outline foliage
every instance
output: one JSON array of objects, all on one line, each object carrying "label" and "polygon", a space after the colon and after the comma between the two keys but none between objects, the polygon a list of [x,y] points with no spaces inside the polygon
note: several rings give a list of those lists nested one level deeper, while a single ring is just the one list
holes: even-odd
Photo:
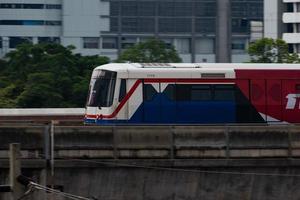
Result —
[{"label": "foliage", "polygon": [[288,44],[284,41],[281,39],[277,39],[275,40],[271,38],[264,38],[259,40],[258,40],[254,43],[250,44],[248,51],[248,52],[251,57],[251,61],[249,62],[256,63],[299,63],[300,60],[298,54],[293,53],[293,54],[289,53],[288,48]]},{"label": "foliage", "polygon": [[162,41],[155,39],[150,39],[148,40],[137,44],[123,51],[121,55],[119,57],[117,61],[118,62],[128,62],[126,61],[133,62],[149,63],[153,62],[164,63],[181,62],[181,60],[173,46],[169,46]]},{"label": "foliage", "polygon": [[0,60],[0,108],[9,107],[26,107],[30,108],[51,107],[84,107],[87,94],[89,81],[92,70],[96,66],[110,62],[107,57],[91,56],[82,56],[78,54],[72,54],[73,46],[65,47],[58,44],[37,44],[35,45],[26,43],[18,46],[16,50],[7,54],[4,60]]}]

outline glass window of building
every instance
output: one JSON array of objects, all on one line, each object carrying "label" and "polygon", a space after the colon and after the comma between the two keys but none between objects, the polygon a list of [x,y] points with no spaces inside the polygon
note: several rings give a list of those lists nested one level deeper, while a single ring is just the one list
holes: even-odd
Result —
[{"label": "glass window of building", "polygon": [[37,25],[38,26],[43,25],[46,23],[42,20],[23,20],[23,24],[21,25],[27,25],[31,26],[32,25],[33,26]]},{"label": "glass window of building", "polygon": [[135,44],[137,39],[132,37],[122,37],[121,40],[121,47],[122,49],[126,49],[131,47]]},{"label": "glass window of building", "polygon": [[122,18],[121,21],[122,27],[121,25],[122,29],[121,28],[122,32],[137,32],[137,18]]},{"label": "glass window of building", "polygon": [[246,45],[248,42],[246,38],[233,38],[232,41],[232,53],[237,54],[242,53],[246,53],[246,49],[247,47]]},{"label": "glass window of building", "polygon": [[172,38],[160,38],[160,40],[164,42],[166,46],[166,48],[170,48],[174,45],[173,44],[174,39]]},{"label": "glass window of building", "polygon": [[196,2],[195,5],[195,14],[198,18],[199,16],[203,17],[215,17],[216,15],[216,6],[217,8],[216,2]]},{"label": "glass window of building", "polygon": [[286,3],[286,12],[294,12],[293,3]]},{"label": "glass window of building", "polygon": [[58,37],[38,37],[38,41],[39,45],[41,43],[54,43],[59,44],[60,42],[60,38]]},{"label": "glass window of building", "polygon": [[174,2],[174,16],[191,16],[194,14],[192,13],[193,7],[193,3],[191,2]]},{"label": "glass window of building", "polygon": [[195,50],[196,54],[213,54],[215,51],[215,43],[214,39],[210,38],[197,38],[195,41]]},{"label": "glass window of building", "polygon": [[195,24],[195,31],[198,33],[215,33],[216,31],[216,19],[214,18],[197,18]]},{"label": "glass window of building", "polygon": [[2,37],[0,37],[0,48],[4,47],[2,45],[2,40],[3,42]]},{"label": "glass window of building", "polygon": [[32,38],[30,37],[9,37],[9,48],[15,48],[19,45],[25,43],[32,43]]},{"label": "glass window of building", "polygon": [[30,4],[14,3],[1,3],[0,6],[0,8],[5,9],[44,9],[44,4]]},{"label": "glass window of building", "polygon": [[294,53],[294,44],[288,44],[288,52],[290,53]]},{"label": "glass window of building", "polygon": [[26,9],[43,9],[44,8],[44,4],[23,4],[23,8]]},{"label": "glass window of building", "polygon": [[118,16],[119,14],[119,4],[121,3],[113,1],[111,2],[110,3],[110,16]]},{"label": "glass window of building", "polygon": [[105,49],[117,49],[118,47],[118,42],[117,37],[103,37],[102,40],[102,48]]},{"label": "glass window of building", "polygon": [[174,2],[159,2],[158,11],[158,15],[161,16],[174,16]]},{"label": "glass window of building", "polygon": [[155,16],[155,7],[156,3],[152,1],[144,1],[142,2],[138,2],[138,11],[137,15],[140,16]]},{"label": "glass window of building", "polygon": [[191,46],[190,43],[190,39],[188,38],[176,38],[174,41],[175,45],[175,49],[176,49],[178,53],[182,54],[186,54],[190,53]]},{"label": "glass window of building", "polygon": [[121,19],[122,27],[122,32],[135,33],[135,32],[142,33],[154,32],[155,30],[155,22],[154,18],[143,18],[129,17],[125,17]]},{"label": "glass window of building", "polygon": [[26,25],[31,26],[40,25],[44,25],[44,21],[42,20],[0,20],[0,25]]},{"label": "glass window of building", "polygon": [[232,20],[232,32],[237,33],[248,33],[250,32],[250,28],[249,19],[245,18],[235,18],[233,19]]},{"label": "glass window of building", "polygon": [[61,21],[52,21],[36,20],[0,20],[0,25],[17,25],[34,26],[40,26],[44,25],[55,26],[59,26],[61,25]]},{"label": "glass window of building", "polygon": [[183,16],[191,16],[194,14],[192,13],[193,7],[193,3],[189,1],[174,2],[170,2],[166,1],[167,2],[159,2],[158,13],[159,16],[174,16],[178,17]]},{"label": "glass window of building", "polygon": [[139,41],[142,42],[146,42],[151,39],[154,39],[154,37],[143,37],[139,38]]},{"label": "glass window of building", "polygon": [[245,34],[249,34],[250,32],[250,22],[253,21],[263,21],[263,0],[243,0],[245,1],[237,0],[232,0],[231,3],[232,26],[232,32],[240,34],[241,33]]},{"label": "glass window of building", "polygon": [[158,26],[159,32],[166,33],[190,33],[192,28],[192,22],[191,18],[162,18],[158,20],[160,21],[159,22]]},{"label": "glass window of building", "polygon": [[23,20],[0,20],[0,25],[23,25]]},{"label": "glass window of building", "polygon": [[99,47],[99,38],[97,37],[84,37],[83,40],[83,48],[88,49],[98,49]]},{"label": "glass window of building", "polygon": [[119,28],[118,23],[118,18],[112,18],[111,16],[110,21],[110,31],[113,32],[118,32],[118,26]]},{"label": "glass window of building", "polygon": [[294,32],[294,28],[292,23],[288,23],[287,25],[286,23],[286,32],[289,33],[293,33]]},{"label": "glass window of building", "polygon": [[142,33],[151,33],[155,32],[155,19],[153,18],[139,18],[138,21],[137,28],[137,32]]},{"label": "glass window of building", "polygon": [[121,2],[121,15],[124,16],[137,16],[137,1],[123,1],[125,2]]},{"label": "glass window of building", "polygon": [[46,4],[46,9],[62,9],[62,5],[58,4]]},{"label": "glass window of building", "polygon": [[60,21],[45,21],[45,25],[52,26],[58,26],[62,25],[62,22]]}]

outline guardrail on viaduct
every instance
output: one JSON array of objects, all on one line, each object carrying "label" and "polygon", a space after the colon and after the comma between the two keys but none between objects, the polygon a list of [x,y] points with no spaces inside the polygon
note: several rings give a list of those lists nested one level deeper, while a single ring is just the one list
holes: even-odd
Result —
[{"label": "guardrail on viaduct", "polygon": [[[211,158],[285,158],[300,157],[300,126],[288,126],[282,126],[179,126],[119,126],[115,127],[109,126],[102,127],[86,126],[54,126],[54,153],[56,159],[65,158],[120,159],[188,159]],[[22,153],[23,158],[31,158],[50,157],[50,126],[24,126],[12,127],[2,126],[0,129],[0,158],[7,158],[8,147],[9,143],[21,143]]]},{"label": "guardrail on viaduct", "polygon": [[[289,200],[300,199],[300,179],[299,175],[300,167],[300,126],[175,126],[157,126],[145,127],[141,126],[109,127],[76,126],[52,126],[0,126],[0,184],[5,184],[8,176],[8,163],[7,154],[9,143],[21,143],[22,155],[22,168],[26,169],[27,175],[43,186],[53,184],[64,191],[70,193],[87,197],[97,197],[90,199],[122,200],[222,200],[242,199],[249,200],[272,199],[285,199]],[[49,165],[51,156],[51,131],[54,135],[54,149],[55,163],[50,170]],[[49,193],[36,192],[29,198],[34,200],[47,199]],[[0,200],[8,200],[8,194],[0,194]],[[49,177],[50,171],[55,168],[55,174]]]}]

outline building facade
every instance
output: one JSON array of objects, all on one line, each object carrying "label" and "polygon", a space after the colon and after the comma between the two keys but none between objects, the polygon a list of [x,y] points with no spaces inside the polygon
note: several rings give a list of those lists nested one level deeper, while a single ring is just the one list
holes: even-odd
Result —
[{"label": "building facade", "polygon": [[264,9],[265,14],[264,19],[265,28],[264,31],[264,36],[275,39],[282,38],[289,46],[289,51],[292,53],[296,53],[300,54],[300,0],[265,0]]},{"label": "building facade", "polygon": [[290,47],[290,51],[296,53],[300,54],[300,0],[283,0],[284,4],[286,5],[286,9],[282,17],[283,22],[286,26],[286,30],[283,34],[283,40],[284,40],[288,43]]},{"label": "building facade", "polygon": [[246,50],[250,40],[251,21],[263,21],[263,0],[87,0],[0,0],[0,56],[2,56],[24,41],[29,41],[34,43],[47,42],[56,42],[65,45],[74,45],[77,53],[85,55],[100,55],[107,56],[114,60],[125,49],[138,42],[154,37],[162,40],[169,45],[174,45],[180,56],[184,62],[242,62],[247,61],[248,57]]}]

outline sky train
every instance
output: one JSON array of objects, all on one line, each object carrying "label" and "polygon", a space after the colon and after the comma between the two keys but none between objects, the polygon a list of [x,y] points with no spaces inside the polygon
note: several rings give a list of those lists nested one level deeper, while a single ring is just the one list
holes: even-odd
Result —
[{"label": "sky train", "polygon": [[226,124],[249,123],[300,123],[300,65],[294,64],[242,64],[232,63],[226,64],[204,63],[115,63],[100,66],[94,69],[91,79],[89,93],[86,107],[85,124],[194,124]]}]

